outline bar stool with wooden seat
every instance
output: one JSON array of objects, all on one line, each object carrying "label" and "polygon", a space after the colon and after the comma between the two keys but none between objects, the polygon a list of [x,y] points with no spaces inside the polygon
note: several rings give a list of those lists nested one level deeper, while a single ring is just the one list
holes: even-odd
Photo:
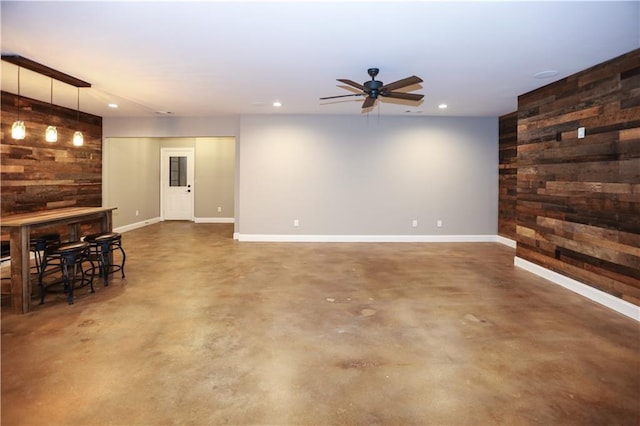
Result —
[{"label": "bar stool with wooden seat", "polygon": [[[93,275],[86,273],[83,267],[83,262],[88,261],[92,264],[89,270],[93,270],[93,263],[90,258],[89,253],[89,244],[82,241],[77,242],[65,243],[58,245],[50,245],[45,248],[42,260],[41,269],[39,275],[39,284],[41,292],[41,299],[40,304],[43,304],[47,292],[47,288],[55,284],[59,284],[59,281],[49,284],[44,284],[44,277],[51,265],[61,268],[63,289],[67,296],[69,305],[74,303],[74,290],[86,285],[90,285],[90,292],[94,293],[93,280]],[[80,283],[77,285],[78,276],[80,276]]]},{"label": "bar stool with wooden seat", "polygon": [[[100,275],[103,277],[105,286],[109,286],[109,275],[117,271],[121,271],[121,277],[125,278],[124,268],[126,259],[126,254],[122,246],[122,239],[120,233],[112,232],[107,233],[93,234],[84,237],[84,241],[90,244],[91,260],[97,260]],[[122,254],[122,260],[120,264],[113,264],[113,253],[117,250]]]},{"label": "bar stool with wooden seat", "polygon": [[1,265],[4,263],[10,261],[10,241],[1,241],[0,246],[0,268],[2,268],[1,274],[2,274],[0,282],[0,296],[2,301],[10,299],[11,291],[11,275],[8,267],[6,268]]},{"label": "bar stool with wooden seat", "polygon": [[60,245],[61,243],[60,234],[56,233],[49,233],[51,234],[46,234],[34,236],[30,238],[30,251],[34,253],[35,265],[36,274],[39,276],[40,274],[45,248],[50,245]]},{"label": "bar stool with wooden seat", "polygon": [[10,261],[10,241],[1,241],[0,244],[0,262],[4,263],[6,261]]}]

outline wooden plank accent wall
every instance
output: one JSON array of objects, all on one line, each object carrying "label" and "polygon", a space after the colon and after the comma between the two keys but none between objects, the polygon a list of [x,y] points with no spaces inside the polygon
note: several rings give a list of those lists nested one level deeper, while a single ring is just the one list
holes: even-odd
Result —
[{"label": "wooden plank accent wall", "polygon": [[[639,49],[518,97],[517,156],[517,241],[516,256],[570,277],[634,304],[640,305],[640,49]],[[586,137],[579,140],[577,132],[578,127],[586,128]]]},{"label": "wooden plank accent wall", "polygon": [[516,211],[517,189],[517,129],[518,117],[517,110],[513,112],[499,117],[499,183],[498,234],[504,237],[515,241],[517,239],[516,234]]},{"label": "wooden plank accent wall", "polygon": [[[1,96],[1,131],[0,150],[1,178],[0,190],[1,200],[1,215],[5,215],[65,207],[80,206],[102,206],[102,118],[97,116],[36,100],[18,96],[2,91]],[[25,122],[27,134],[25,140],[15,140],[11,138],[11,126],[18,117],[18,107],[20,118]],[[45,130],[48,125],[56,125],[58,132],[58,142],[49,143],[44,140]],[[84,144],[81,148],[72,145],[72,136],[77,129],[84,134]]]}]

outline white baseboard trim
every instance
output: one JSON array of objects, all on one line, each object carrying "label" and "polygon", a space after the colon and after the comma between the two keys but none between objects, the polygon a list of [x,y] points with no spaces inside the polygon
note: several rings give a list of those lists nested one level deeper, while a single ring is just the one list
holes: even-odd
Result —
[{"label": "white baseboard trim", "polygon": [[194,221],[196,223],[235,223],[235,218],[233,217],[208,217],[200,218],[196,217]]},{"label": "white baseboard trim", "polygon": [[514,257],[514,265],[524,269],[583,296],[602,305],[614,310],[619,313],[640,322],[640,307],[583,283],[556,272],[540,266],[531,262],[518,257]]},{"label": "white baseboard trim", "polygon": [[427,242],[431,243],[438,242],[497,242],[496,235],[309,235],[287,234],[248,234],[234,233],[234,239],[243,242],[342,242],[354,243],[361,242],[367,243],[382,242]]},{"label": "white baseboard trim", "polygon": [[516,241],[508,238],[497,235],[496,238],[497,238],[497,242],[510,247],[512,248],[516,248]]},{"label": "white baseboard trim", "polygon": [[126,225],[119,227],[113,229],[114,232],[123,233],[129,231],[147,226],[153,224],[157,223],[161,221],[160,217],[156,217],[156,218],[149,219],[142,221]]}]

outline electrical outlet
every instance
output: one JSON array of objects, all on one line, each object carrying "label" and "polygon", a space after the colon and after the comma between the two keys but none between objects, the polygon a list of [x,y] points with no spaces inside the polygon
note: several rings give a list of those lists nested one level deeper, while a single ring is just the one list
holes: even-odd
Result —
[{"label": "electrical outlet", "polygon": [[418,221],[414,219],[412,222],[412,227],[414,227],[414,228],[418,226]]},{"label": "electrical outlet", "polygon": [[299,221],[298,219],[294,219],[293,224],[294,227],[298,227],[299,225]]},{"label": "electrical outlet", "polygon": [[135,212],[135,216],[139,216],[139,210],[136,210]]},{"label": "electrical outlet", "polygon": [[580,140],[581,139],[585,137],[585,127],[579,127],[577,132],[577,136]]},{"label": "electrical outlet", "polygon": [[437,220],[436,224],[438,228],[439,227],[442,227],[442,220]]},{"label": "electrical outlet", "polygon": [[218,212],[222,212],[222,208],[220,205],[217,209]]}]

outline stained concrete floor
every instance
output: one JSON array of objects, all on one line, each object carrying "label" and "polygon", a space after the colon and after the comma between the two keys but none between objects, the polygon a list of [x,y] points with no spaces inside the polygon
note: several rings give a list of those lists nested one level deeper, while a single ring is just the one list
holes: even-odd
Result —
[{"label": "stained concrete floor", "polygon": [[98,285],[95,295],[80,290],[75,305],[67,305],[63,297],[50,296],[46,304],[23,316],[2,311],[2,425],[214,425],[218,424],[353,425],[640,425],[640,324],[513,266],[513,249],[493,243],[430,244],[234,243],[231,225],[164,222],[122,234],[128,256],[126,281],[116,278],[108,288]]}]

